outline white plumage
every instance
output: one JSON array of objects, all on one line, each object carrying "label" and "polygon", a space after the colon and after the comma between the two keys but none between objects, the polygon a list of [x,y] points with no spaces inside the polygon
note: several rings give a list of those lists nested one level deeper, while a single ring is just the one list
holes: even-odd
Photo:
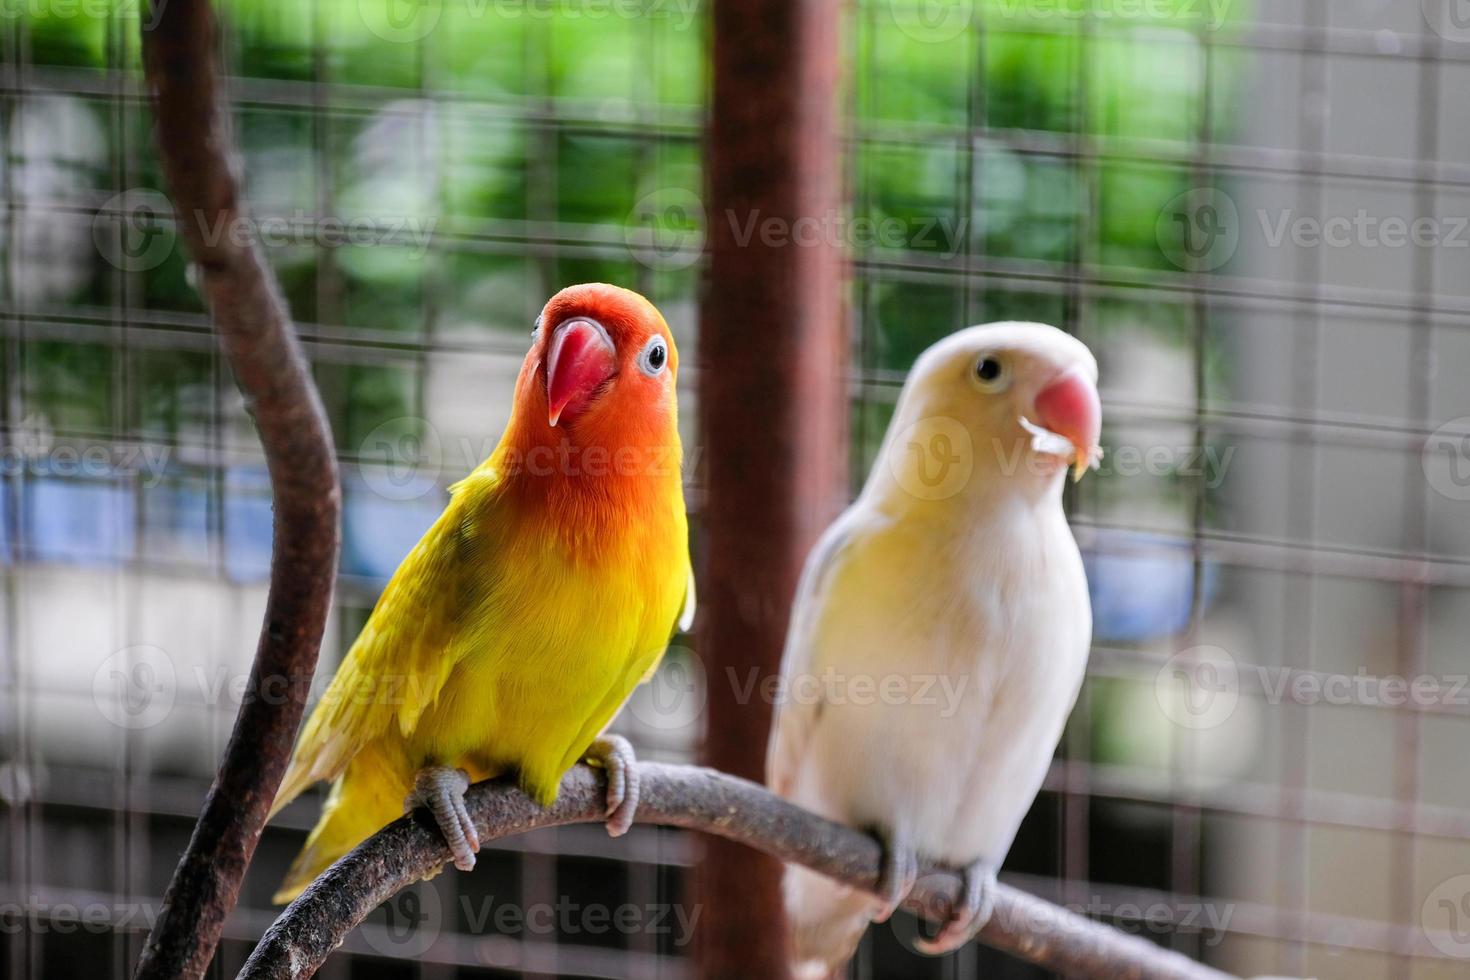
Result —
[{"label": "white plumage", "polygon": [[[910,374],[880,456],[859,498],[827,531],[805,566],[782,667],[786,685],[770,747],[767,770],[773,789],[816,813],[883,836],[892,850],[960,866],[999,867],[1043,779],[1083,677],[1092,621],[1083,566],[1060,501],[1068,460],[1058,453],[1057,432],[1064,429],[1080,466],[1096,459],[1097,419],[1036,429],[1047,417],[1087,411],[1056,406],[1056,381],[1089,389],[1095,407],[1096,364],[1084,344],[1054,328],[1036,324],[999,324],[962,330],[927,350]],[[796,866],[787,871],[786,892],[798,976],[824,977],[849,959],[868,922],[885,911],[883,902]]]}]

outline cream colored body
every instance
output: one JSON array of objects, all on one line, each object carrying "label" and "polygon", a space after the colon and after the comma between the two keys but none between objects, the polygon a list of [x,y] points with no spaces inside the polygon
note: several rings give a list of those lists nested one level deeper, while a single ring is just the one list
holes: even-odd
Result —
[{"label": "cream colored body", "polygon": [[[922,856],[961,868],[979,859],[1000,865],[1043,780],[1083,678],[1092,625],[1082,561],[1061,505],[1063,465],[1007,473],[1008,447],[997,453],[984,421],[966,417],[965,405],[923,391],[927,373],[945,375],[926,354],[901,402],[884,451],[860,498],[832,525],[810,559],[801,584],[783,669],[793,693],[802,674],[825,679],[846,697],[790,698],[780,707],[768,765],[771,786],[791,800],[832,819],[908,843]],[[818,977],[847,959],[880,902],[794,866],[787,874],[787,902],[801,974]],[[924,464],[894,440],[916,422],[934,416],[961,421],[969,429],[975,471],[959,491],[936,501],[914,496],[911,467]],[[856,685],[864,677],[891,696],[859,699]]]}]

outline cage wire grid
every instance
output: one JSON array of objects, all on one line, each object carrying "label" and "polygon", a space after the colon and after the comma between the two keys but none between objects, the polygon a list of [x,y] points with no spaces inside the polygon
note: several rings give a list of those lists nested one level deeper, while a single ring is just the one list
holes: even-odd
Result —
[{"label": "cage wire grid", "polygon": [[[1090,557],[1133,553],[1141,537],[1183,555],[1162,573],[1185,581],[1185,614],[1166,641],[1099,640],[1069,731],[1005,878],[1226,968],[1363,976],[1451,976],[1463,965],[1433,942],[1420,914],[1437,859],[1470,841],[1470,807],[1431,797],[1424,746],[1429,724],[1466,725],[1464,705],[1320,706],[1279,678],[1342,676],[1319,648],[1324,583],[1362,583],[1396,595],[1386,672],[1410,678],[1445,668],[1432,652],[1431,604],[1470,585],[1470,557],[1441,548],[1420,454],[1445,414],[1447,379],[1432,366],[1470,314],[1441,255],[1417,248],[1395,286],[1334,280],[1325,249],[1297,249],[1287,275],[1135,262],[1106,235],[1129,167],[1178,173],[1182,189],[1269,181],[1290,186],[1303,212],[1327,213],[1340,186],[1409,193],[1416,215],[1438,215],[1470,190],[1470,163],[1443,158],[1454,81],[1465,79],[1470,50],[1420,24],[1373,27],[1383,8],[1260,3],[1231,30],[1161,30],[1146,43],[1179,47],[1194,95],[1185,139],[1111,131],[1097,67],[1119,40],[1099,18],[1006,21],[987,6],[941,47],[958,65],[950,109],[906,118],[889,53],[904,10],[858,1],[848,7],[849,192],[858,214],[963,215],[971,224],[942,249],[852,243],[853,484],[868,471],[910,355],[951,328],[1004,315],[1051,319],[1099,350],[1108,433],[1185,430],[1195,445],[1255,441],[1291,451],[1278,530],[1235,526],[1201,476],[1175,476],[1165,519],[1122,507],[1106,476],[1069,491],[1074,527]],[[233,703],[178,688],[179,705],[198,712],[208,738],[183,763],[127,729],[92,760],[53,756],[44,705],[96,709],[46,669],[32,575],[106,610],[112,651],[145,642],[158,582],[239,582],[230,498],[264,493],[239,475],[261,459],[198,302],[159,301],[158,271],[111,267],[97,256],[81,298],[34,288],[23,277],[50,253],[38,230],[127,217],[117,192],[157,186],[130,17],[108,18],[102,68],[35,61],[31,20],[3,19],[6,236],[3,432],[12,445],[42,427],[57,444],[162,445],[173,462],[168,480],[204,498],[189,548],[163,547],[137,473],[93,480],[123,500],[98,518],[109,534],[92,554],[55,551],[39,519],[56,481],[5,471],[5,839],[4,891],[7,976],[126,975],[234,716]],[[383,420],[362,398],[363,377],[393,376],[410,417],[432,419],[446,360],[483,368],[498,381],[519,362],[538,304],[558,285],[591,277],[629,283],[662,305],[683,346],[685,420],[692,417],[698,267],[639,251],[624,222],[589,220],[576,201],[582,140],[622,146],[635,196],[697,187],[702,118],[699,99],[665,99],[669,34],[654,18],[632,24],[628,101],[598,102],[559,94],[558,21],[536,21],[518,33],[525,92],[478,92],[450,72],[438,33],[413,42],[415,85],[340,78],[343,55],[316,0],[308,46],[284,53],[279,78],[244,73],[252,33],[226,18],[228,87],[250,170],[252,126],[296,133],[315,215],[341,213],[344,142],[372,131],[430,192],[425,210],[439,218],[423,260],[410,274],[413,327],[385,325],[344,252],[308,246],[310,261],[276,255],[337,434],[345,473],[375,464],[362,436]],[[448,874],[392,903],[329,962],[322,976],[530,975],[676,977],[690,973],[685,950],[642,930],[609,947],[580,937],[479,935],[454,910],[502,891],[521,909],[578,897],[644,906],[680,903],[698,840],[652,829],[610,844],[598,828],[573,828],[494,843],[475,879]],[[1179,653],[1210,642],[1209,613],[1237,579],[1263,583],[1280,598],[1267,659],[1236,662],[1239,696],[1275,734],[1253,770],[1211,783],[1192,776],[1212,749],[1179,725],[1163,727],[1164,754],[1143,765],[1109,761],[1105,743],[1120,684],[1153,684]],[[1407,69],[1413,79],[1412,150],[1399,156],[1349,151],[1333,141],[1333,73],[1349,63],[1366,77]],[[1388,323],[1405,349],[1400,412],[1334,409],[1323,397],[1324,357],[1358,323]],[[1359,454],[1359,467],[1401,467],[1407,491],[1391,539],[1342,541],[1322,514],[1325,488],[1344,477],[1323,449]],[[995,188],[1021,161],[1066,172],[1073,196],[1060,249],[1006,252]],[[1068,125],[1030,129],[996,106],[991,59],[1010,57],[1019,36],[1062,44]],[[1318,711],[1388,714],[1392,779],[1388,793],[1323,788],[1313,769],[1332,755]],[[485,130],[519,134],[523,213],[476,214],[451,193],[458,144]],[[29,105],[84,105],[109,137],[100,170],[79,155],[47,182],[28,169]],[[215,970],[231,976],[271,917],[265,868],[280,868],[316,815],[313,803],[291,809],[267,836]],[[1324,903],[1322,866],[1362,856],[1322,850],[1322,832],[1387,841],[1381,919]],[[1120,308],[1165,308],[1177,345],[1166,365],[1189,380],[1162,396],[1109,381],[1138,340],[1118,327]],[[1219,108],[1272,58],[1296,59],[1265,114],[1295,121],[1298,146],[1255,144],[1220,120]],[[872,931],[855,966],[859,976],[974,976],[1000,959],[975,947],[939,964],[904,957],[893,931]],[[347,560],[319,673],[328,674],[370,608],[380,582]],[[59,411],[68,374],[46,366],[64,347],[92,351],[107,405],[102,422]],[[1269,880],[1238,898],[1206,855],[1240,825],[1262,842]],[[185,424],[160,432],[140,405],[174,363],[205,365],[202,405],[173,393]],[[467,329],[455,271],[464,261],[485,261],[525,284],[496,295],[483,329]],[[1278,361],[1292,398],[1250,397],[1215,365],[1244,351]],[[663,731],[632,719],[629,730],[643,755],[681,760],[696,754],[698,725]],[[195,639],[199,650],[249,648],[255,625],[245,613]],[[938,172],[929,197],[897,194],[883,180],[906,165]],[[1290,326],[1267,347],[1243,345],[1231,335],[1253,317]],[[69,906],[107,910],[107,931],[62,933]],[[249,190],[262,213],[291,206],[294,192],[254,180]],[[1117,851],[1132,844],[1156,866],[1121,871]],[[442,909],[432,941],[421,950],[426,902]],[[1231,912],[1223,926],[1185,920],[1201,908]],[[1145,909],[1170,912],[1151,929]],[[1151,833],[1111,836],[1142,823]]]}]

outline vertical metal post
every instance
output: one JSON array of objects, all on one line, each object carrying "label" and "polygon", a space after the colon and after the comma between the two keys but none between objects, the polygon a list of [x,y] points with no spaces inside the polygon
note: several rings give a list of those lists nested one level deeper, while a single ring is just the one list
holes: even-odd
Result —
[{"label": "vertical metal post", "polygon": [[[703,312],[699,366],[706,504],[699,646],[707,666],[710,690],[705,762],[726,771],[760,781],[773,706],[752,679],[777,672],[791,600],[806,552],[845,498],[847,383],[840,211],[839,25],[842,9],[837,0],[717,0],[713,9],[713,89],[709,128],[707,222],[711,259]],[[713,978],[785,977],[785,934],[778,864],[741,847],[715,840],[699,867],[696,893],[703,910],[697,955],[700,976]]]}]

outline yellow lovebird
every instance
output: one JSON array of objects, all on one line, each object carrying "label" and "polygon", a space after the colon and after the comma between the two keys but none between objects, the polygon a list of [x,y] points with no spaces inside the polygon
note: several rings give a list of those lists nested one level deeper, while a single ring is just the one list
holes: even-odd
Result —
[{"label": "yellow lovebird", "polygon": [[583,758],[608,770],[607,828],[614,837],[630,828],[638,800],[638,773],[630,745],[603,731],[640,681],[652,674],[677,624],[687,629],[694,607],[675,390],[678,359],[672,335],[656,307],[636,293],[603,283],[565,288],[546,303],[518,378],[510,420],[492,456],[452,488],[446,510],[403,561],[304,727],[271,815],[318,781],[333,782],[321,817],[274,898],[288,902],[337,858],[413,806],[426,806],[437,820],[459,869],[471,869],[480,843],[462,800],[469,783],[509,773],[543,807],[554,801],[564,772]]}]

